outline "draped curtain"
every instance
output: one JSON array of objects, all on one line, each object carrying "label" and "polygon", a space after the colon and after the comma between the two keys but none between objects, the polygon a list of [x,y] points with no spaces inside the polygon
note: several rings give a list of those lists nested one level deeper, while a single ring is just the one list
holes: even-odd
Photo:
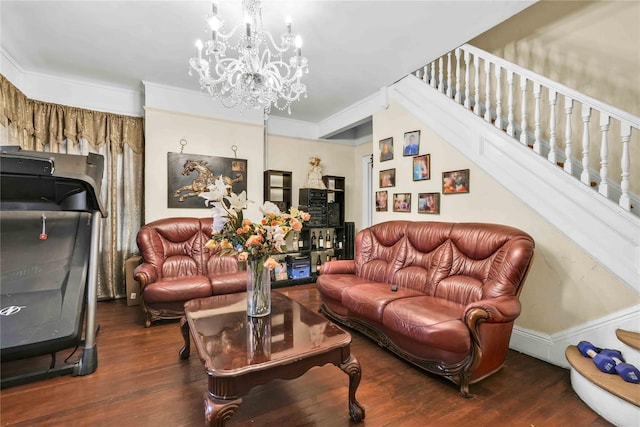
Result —
[{"label": "draped curtain", "polygon": [[23,149],[28,150],[87,155],[91,152],[103,155],[105,159],[105,168],[100,195],[109,215],[102,222],[100,247],[101,253],[101,264],[98,276],[98,299],[107,299],[126,296],[124,266],[125,260],[138,251],[135,240],[143,218],[143,157],[144,143],[143,118],[101,112],[32,100],[28,98],[0,74],[0,123],[3,127],[1,145],[18,145]]}]

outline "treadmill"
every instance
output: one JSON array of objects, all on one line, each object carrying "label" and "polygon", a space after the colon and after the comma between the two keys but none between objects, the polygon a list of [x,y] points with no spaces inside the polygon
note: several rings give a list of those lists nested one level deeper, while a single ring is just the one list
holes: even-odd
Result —
[{"label": "treadmill", "polygon": [[[104,167],[104,157],[93,153],[87,156],[27,151],[3,146],[0,150],[0,358],[3,362],[51,354],[51,363],[48,369],[32,371],[1,379],[0,388],[63,375],[89,375],[97,369],[96,324],[97,286],[101,221],[107,215],[100,198],[100,189]],[[55,366],[56,352],[83,345],[83,352],[76,362]]]}]

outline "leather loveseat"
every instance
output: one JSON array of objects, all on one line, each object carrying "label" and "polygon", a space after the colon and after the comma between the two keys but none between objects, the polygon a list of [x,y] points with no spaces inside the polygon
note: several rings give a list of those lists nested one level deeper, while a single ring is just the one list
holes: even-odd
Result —
[{"label": "leather loveseat", "polygon": [[480,380],[500,369],[504,363],[514,322],[521,310],[519,295],[533,259],[534,241],[529,235],[517,229],[497,224],[390,221],[371,226],[356,234],[356,260],[338,260],[325,263],[317,280],[321,301],[320,311],[336,321],[363,333],[406,360],[425,370],[445,377],[457,384],[465,397],[469,397],[469,384]]},{"label": "leather loveseat", "polygon": [[168,218],[155,221],[143,226],[137,234],[137,243],[143,259],[141,264],[134,270],[134,277],[141,283],[141,304],[146,317],[145,327],[149,327],[153,320],[182,318],[184,312],[184,303],[192,299],[216,295],[246,291],[247,273],[238,269],[238,262],[235,256],[218,256],[218,249],[210,250],[204,246],[210,239],[212,228],[212,218],[188,218]]}]

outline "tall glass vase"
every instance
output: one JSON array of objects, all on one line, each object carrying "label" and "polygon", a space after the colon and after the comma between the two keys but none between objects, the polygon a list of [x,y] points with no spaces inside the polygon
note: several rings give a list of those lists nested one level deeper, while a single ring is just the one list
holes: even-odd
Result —
[{"label": "tall glass vase", "polygon": [[271,288],[270,271],[264,267],[265,259],[260,258],[256,259],[250,259],[247,264],[248,279],[247,286],[247,315],[251,317],[259,317],[269,315],[271,311]]}]

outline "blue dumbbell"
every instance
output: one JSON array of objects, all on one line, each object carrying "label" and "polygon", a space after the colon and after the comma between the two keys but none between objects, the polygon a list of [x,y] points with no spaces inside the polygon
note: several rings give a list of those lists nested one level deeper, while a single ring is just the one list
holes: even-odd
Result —
[{"label": "blue dumbbell", "polygon": [[640,370],[634,366],[628,363],[626,363],[619,350],[605,349],[599,353],[605,355],[611,359],[615,364],[615,371],[624,381],[635,384],[640,383]]},{"label": "blue dumbbell", "polygon": [[609,356],[600,352],[603,350],[594,346],[590,343],[586,341],[581,341],[577,347],[581,354],[585,357],[591,358],[596,366],[599,370],[605,373],[615,373],[615,369],[616,365],[615,361]]}]

